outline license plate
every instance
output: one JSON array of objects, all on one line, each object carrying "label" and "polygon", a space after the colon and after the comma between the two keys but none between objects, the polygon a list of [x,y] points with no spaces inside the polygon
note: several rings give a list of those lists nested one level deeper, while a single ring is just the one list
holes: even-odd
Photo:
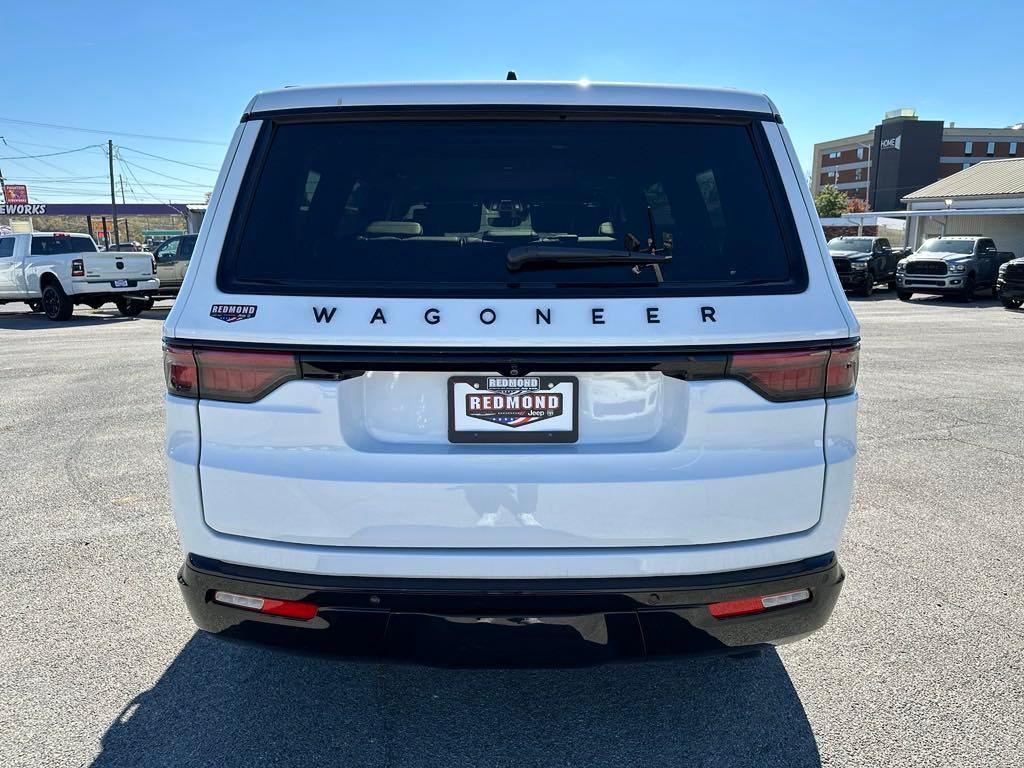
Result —
[{"label": "license plate", "polygon": [[566,376],[456,376],[449,378],[449,441],[455,443],[571,443],[578,441],[578,378]]},{"label": "license plate", "polygon": [[128,287],[128,280],[125,279],[113,280],[113,287],[121,288]]}]

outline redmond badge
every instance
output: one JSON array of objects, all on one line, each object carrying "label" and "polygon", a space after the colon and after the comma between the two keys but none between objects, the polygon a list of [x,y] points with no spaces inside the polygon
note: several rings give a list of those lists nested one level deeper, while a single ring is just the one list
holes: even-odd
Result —
[{"label": "redmond badge", "polygon": [[255,316],[257,311],[257,305],[216,304],[211,306],[210,316],[228,323],[232,323],[251,318]]},{"label": "redmond badge", "polygon": [[515,428],[562,415],[564,403],[563,392],[553,391],[554,383],[550,382],[541,390],[540,378],[534,377],[487,377],[486,389],[465,393],[467,416]]}]

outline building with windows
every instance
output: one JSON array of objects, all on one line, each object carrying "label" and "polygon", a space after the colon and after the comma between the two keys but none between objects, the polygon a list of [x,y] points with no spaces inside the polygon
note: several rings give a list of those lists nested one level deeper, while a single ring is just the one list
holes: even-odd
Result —
[{"label": "building with windows", "polygon": [[882,122],[863,134],[825,141],[815,145],[811,179],[812,192],[816,194],[825,185],[834,185],[851,196],[866,200],[872,210],[894,210],[903,207],[902,198],[920,188],[956,173],[986,159],[1024,157],[1024,122],[1005,128],[961,128],[940,121],[920,120],[915,109],[900,109],[887,112]]}]

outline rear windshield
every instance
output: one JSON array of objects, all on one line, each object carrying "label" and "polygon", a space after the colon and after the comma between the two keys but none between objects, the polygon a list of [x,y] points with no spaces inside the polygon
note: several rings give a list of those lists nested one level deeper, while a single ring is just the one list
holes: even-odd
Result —
[{"label": "rear windshield", "polygon": [[85,252],[96,252],[97,249],[91,237],[79,235],[64,235],[60,236],[33,236],[31,242],[31,255],[56,255]]},{"label": "rear windshield", "polygon": [[[248,204],[237,210],[219,270],[219,287],[228,292],[354,295],[477,295],[796,292],[806,285],[804,262],[785,234],[793,221],[780,211],[777,173],[766,174],[761,129],[757,124],[604,120],[403,120],[268,124],[247,176]],[[589,259],[617,252],[638,263],[564,263],[567,252],[585,248]],[[508,257],[530,247],[543,258],[510,270]],[[663,261],[657,270],[644,264],[644,250]]]}]

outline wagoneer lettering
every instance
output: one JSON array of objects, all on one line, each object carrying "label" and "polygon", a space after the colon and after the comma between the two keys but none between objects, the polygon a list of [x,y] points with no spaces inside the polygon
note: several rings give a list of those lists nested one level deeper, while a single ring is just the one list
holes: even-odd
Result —
[{"label": "wagoneer lettering", "polygon": [[484,84],[297,88],[257,95],[236,132],[178,300],[165,323],[167,466],[184,561],[179,582],[196,625],[211,633],[301,644],[357,655],[517,664],[528,647],[563,652],[575,662],[710,650],[727,651],[799,639],[825,624],[838,597],[844,576],[836,554],[849,505],[856,443],[858,329],[823,241],[786,130],[763,94],[678,87],[515,82]]}]

